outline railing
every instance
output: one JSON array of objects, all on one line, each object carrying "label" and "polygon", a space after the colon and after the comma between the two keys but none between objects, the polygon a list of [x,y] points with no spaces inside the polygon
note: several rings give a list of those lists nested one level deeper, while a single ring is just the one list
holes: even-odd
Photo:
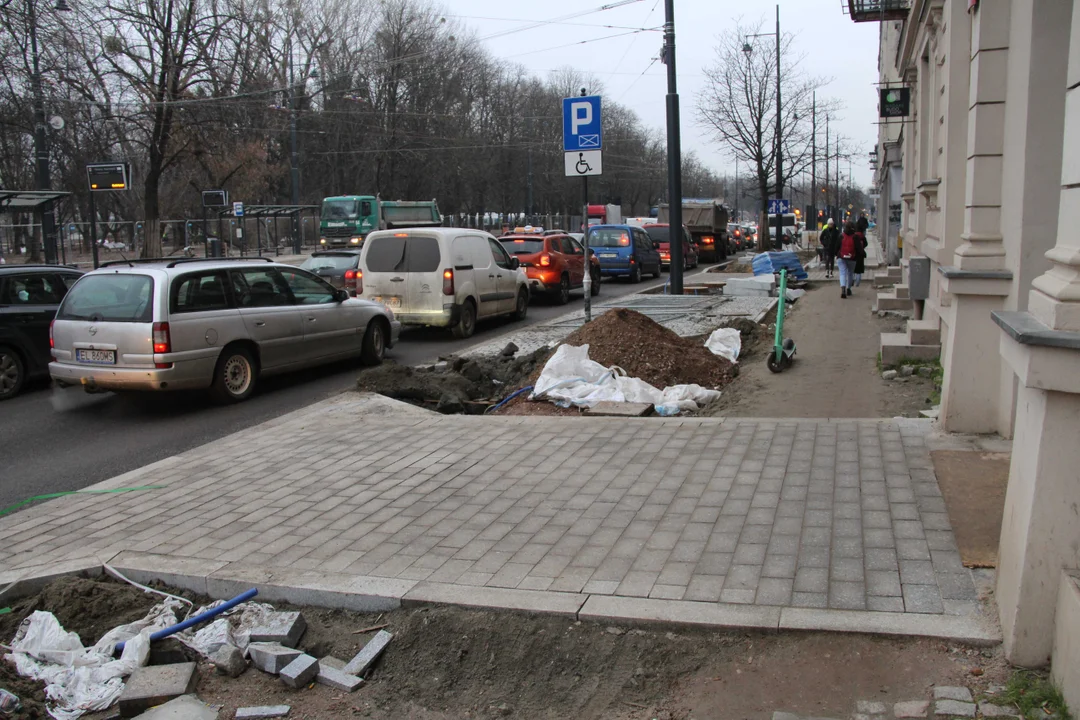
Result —
[{"label": "railing", "polygon": [[911,7],[911,0],[848,0],[844,3],[845,13],[849,15],[854,22],[875,22],[906,19]]}]

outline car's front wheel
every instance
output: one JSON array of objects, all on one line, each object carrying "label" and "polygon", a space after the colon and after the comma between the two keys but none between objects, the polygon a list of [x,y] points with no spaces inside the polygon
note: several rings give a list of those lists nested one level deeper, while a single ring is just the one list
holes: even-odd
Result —
[{"label": "car's front wheel", "polygon": [[369,324],[364,336],[361,351],[361,363],[372,366],[381,364],[385,355],[387,334],[384,323],[377,319],[373,319]]},{"label": "car's front wheel", "polygon": [[25,368],[19,355],[13,349],[0,345],[0,401],[12,398],[19,394],[25,381]]},{"label": "car's front wheel", "polygon": [[250,351],[240,346],[227,347],[219,358],[211,388],[211,393],[220,403],[236,403],[248,399],[255,389],[257,372],[255,363]]}]

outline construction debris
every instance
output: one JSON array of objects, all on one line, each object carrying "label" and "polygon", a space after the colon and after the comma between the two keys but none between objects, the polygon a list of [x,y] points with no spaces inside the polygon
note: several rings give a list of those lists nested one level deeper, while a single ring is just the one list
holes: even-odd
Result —
[{"label": "construction debris", "polygon": [[585,414],[591,416],[632,417],[641,417],[651,415],[654,410],[654,405],[650,403],[622,402],[610,401],[601,401],[586,410]]},{"label": "construction debris", "polygon": [[278,643],[286,647],[295,648],[306,629],[306,622],[300,612],[272,612],[261,625],[252,629],[250,635],[250,642],[259,642]]},{"label": "construction debris", "polygon": [[344,668],[346,663],[340,659],[329,656],[319,660],[319,669],[316,678],[317,683],[348,692],[353,692],[365,682],[360,678],[345,672]]},{"label": "construction debris", "polygon": [[184,695],[152,708],[137,716],[135,720],[218,720],[220,706],[210,706],[203,702],[193,695]]},{"label": "construction debris", "polygon": [[194,691],[196,662],[169,665],[137,667],[129,677],[119,698],[118,703],[121,716],[126,718],[135,717],[153,707]]},{"label": "construction debris", "polygon": [[392,634],[382,629],[378,634],[367,643],[364,647],[344,668],[344,672],[356,676],[361,676],[377,659],[393,638]]},{"label": "construction debris", "polygon": [[281,670],[280,677],[283,683],[290,687],[297,689],[302,688],[314,680],[319,671],[319,663],[317,659],[307,654],[302,654]]},{"label": "construction debris", "polygon": [[267,673],[277,675],[290,663],[298,657],[303,654],[301,651],[285,647],[277,643],[251,643],[248,647],[248,653],[255,667]]},{"label": "construction debris", "polygon": [[235,679],[247,669],[247,663],[244,654],[240,649],[231,645],[227,644],[222,646],[210,656],[210,660],[214,665],[218,673],[230,676]]}]

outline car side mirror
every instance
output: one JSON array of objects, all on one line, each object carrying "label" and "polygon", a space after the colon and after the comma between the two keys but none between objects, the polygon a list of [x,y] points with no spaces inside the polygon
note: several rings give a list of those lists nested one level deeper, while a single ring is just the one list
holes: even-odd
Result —
[{"label": "car side mirror", "polygon": [[654,242],[653,244],[653,248],[659,250],[660,248],[660,243],[658,242]]},{"label": "car side mirror", "polygon": [[349,293],[345,290],[339,289],[335,291],[335,301],[339,303],[343,302],[349,299]]},{"label": "car side mirror", "polygon": [[515,270],[520,268],[520,259],[515,256],[511,258],[510,263],[511,269],[515,269]]}]

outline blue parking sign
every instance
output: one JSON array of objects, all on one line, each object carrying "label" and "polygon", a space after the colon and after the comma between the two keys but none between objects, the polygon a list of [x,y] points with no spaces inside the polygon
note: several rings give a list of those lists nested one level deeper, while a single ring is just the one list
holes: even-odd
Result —
[{"label": "blue parking sign", "polygon": [[568,97],[563,100],[563,114],[564,152],[572,152],[602,149],[601,104],[601,96]]}]

